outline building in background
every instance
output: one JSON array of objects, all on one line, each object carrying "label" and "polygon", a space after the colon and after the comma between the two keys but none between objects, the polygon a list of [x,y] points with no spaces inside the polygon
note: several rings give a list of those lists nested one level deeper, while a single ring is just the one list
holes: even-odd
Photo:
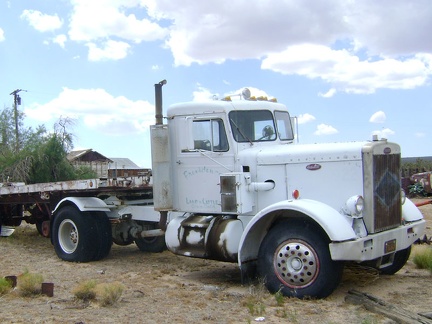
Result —
[{"label": "building in background", "polygon": [[133,162],[127,158],[110,158],[111,161],[108,166],[108,178],[129,177],[134,176],[149,175],[150,169],[140,167]]},{"label": "building in background", "polygon": [[101,154],[91,149],[82,150],[72,151],[67,155],[67,158],[72,165],[76,167],[80,167],[83,166],[88,167],[92,170],[96,172],[97,176],[100,178],[104,178],[108,177],[108,173],[109,165],[112,161],[112,160]]},{"label": "building in background", "polygon": [[109,158],[91,149],[87,149],[85,150],[79,150],[70,152],[67,157],[71,164],[76,167],[84,166],[89,168],[96,172],[98,178],[107,178],[130,177],[135,176],[148,175],[151,170],[147,168],[142,168],[137,165],[128,158]]}]

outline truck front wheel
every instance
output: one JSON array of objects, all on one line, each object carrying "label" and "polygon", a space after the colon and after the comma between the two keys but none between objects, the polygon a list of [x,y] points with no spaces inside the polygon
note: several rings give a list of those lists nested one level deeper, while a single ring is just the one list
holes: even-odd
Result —
[{"label": "truck front wheel", "polygon": [[265,281],[266,285],[270,292],[275,293],[279,291],[286,296],[301,298],[308,297],[323,298],[331,294],[336,288],[341,280],[343,269],[343,263],[333,261],[330,256],[328,245],[328,239],[311,225],[307,223],[299,224],[280,223],[271,229],[264,239],[259,251],[258,266],[258,273]]},{"label": "truck front wheel", "polygon": [[81,212],[73,206],[67,206],[60,209],[55,217],[53,225],[53,242],[55,250],[59,258],[66,261],[77,262],[87,262],[92,260],[96,254],[96,250],[99,245],[97,241],[98,239],[98,229],[96,225],[95,220],[91,214],[87,215]]}]

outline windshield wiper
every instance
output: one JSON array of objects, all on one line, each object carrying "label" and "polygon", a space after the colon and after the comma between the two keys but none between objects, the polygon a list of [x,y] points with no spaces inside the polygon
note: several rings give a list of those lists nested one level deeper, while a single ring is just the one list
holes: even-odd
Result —
[{"label": "windshield wiper", "polygon": [[250,144],[253,145],[253,142],[244,134],[236,123],[231,119],[230,120],[230,121],[235,127],[238,132],[242,137],[248,141],[249,141]]}]

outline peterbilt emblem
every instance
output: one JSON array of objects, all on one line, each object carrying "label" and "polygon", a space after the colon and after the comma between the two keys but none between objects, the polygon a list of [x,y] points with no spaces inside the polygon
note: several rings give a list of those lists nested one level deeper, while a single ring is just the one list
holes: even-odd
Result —
[{"label": "peterbilt emblem", "polygon": [[386,147],[385,149],[384,147],[383,153],[386,154],[390,154],[391,152],[391,148],[390,147]]},{"label": "peterbilt emblem", "polygon": [[322,167],[321,166],[320,164],[310,164],[306,166],[306,169],[312,171],[318,170]]}]

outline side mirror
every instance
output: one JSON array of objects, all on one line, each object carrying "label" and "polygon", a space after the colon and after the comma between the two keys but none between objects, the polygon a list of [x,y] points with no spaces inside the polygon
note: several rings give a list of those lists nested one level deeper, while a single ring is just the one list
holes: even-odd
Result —
[{"label": "side mirror", "polygon": [[192,117],[179,117],[176,121],[176,126],[178,138],[179,147],[181,151],[182,152],[194,151],[194,144],[192,128],[192,121],[193,123]]}]

